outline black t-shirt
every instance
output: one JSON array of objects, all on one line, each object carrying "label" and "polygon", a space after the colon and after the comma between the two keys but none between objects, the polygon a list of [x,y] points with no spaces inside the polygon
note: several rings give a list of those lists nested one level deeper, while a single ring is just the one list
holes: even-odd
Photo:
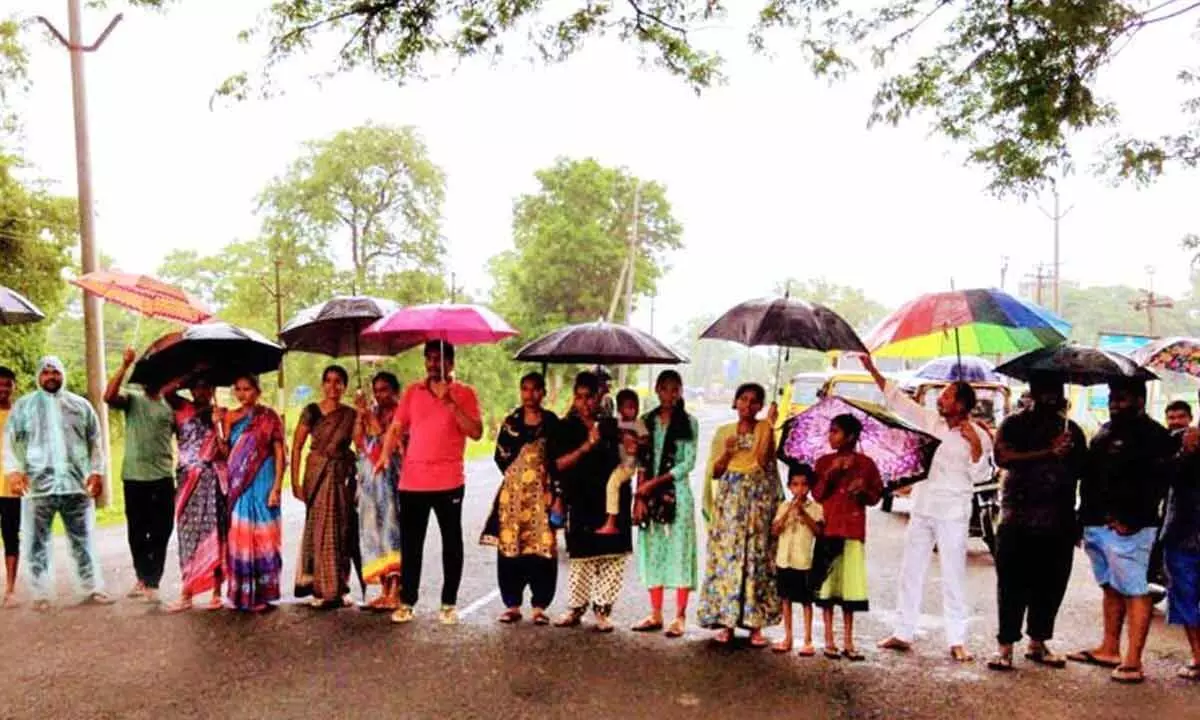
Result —
[{"label": "black t-shirt", "polygon": [[1104,525],[1111,521],[1118,522],[1134,531],[1159,525],[1160,507],[1172,478],[1174,456],[1178,445],[1163,426],[1144,414],[1124,422],[1107,422],[1093,439],[1089,449],[1087,467],[1080,491],[1080,523],[1085,526]]},{"label": "black t-shirt", "polygon": [[[1066,457],[1006,463],[1001,498],[1002,523],[1027,529],[1048,532],[1075,532],[1075,508],[1078,484],[1086,466],[1087,440],[1077,423],[1067,421],[1067,428],[1072,440],[1072,450]],[[1064,424],[1058,416],[1041,414],[1032,411],[1015,414],[1005,419],[998,430],[997,444],[1022,453],[1048,450],[1063,432]]]},{"label": "black t-shirt", "polygon": [[600,442],[571,468],[559,471],[556,466],[557,459],[573,452],[587,440],[588,428],[576,414],[572,413],[557,424],[550,437],[548,445],[550,466],[562,495],[567,514],[566,543],[569,556],[578,559],[624,554],[632,552],[631,483],[623,484],[621,491],[621,508],[617,523],[619,531],[617,535],[599,535],[595,531],[607,521],[606,504],[606,490],[609,477],[619,462],[619,445],[616,421],[610,418],[599,418]]}]

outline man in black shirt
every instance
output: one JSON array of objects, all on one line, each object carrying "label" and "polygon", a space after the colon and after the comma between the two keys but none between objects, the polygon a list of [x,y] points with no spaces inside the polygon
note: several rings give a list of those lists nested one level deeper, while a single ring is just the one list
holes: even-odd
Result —
[{"label": "man in black shirt", "polygon": [[[1074,653],[1068,659],[1113,668],[1112,680],[1127,683],[1143,682],[1142,657],[1153,607],[1147,576],[1150,558],[1160,522],[1160,509],[1170,478],[1176,446],[1166,428],[1145,415],[1146,391],[1144,382],[1124,381],[1110,384],[1109,409],[1111,418],[1092,440],[1080,496],[1079,521],[1083,528],[1083,546],[1091,561],[1096,582],[1103,588],[1104,639],[1098,648]],[[1121,628],[1128,621],[1128,643],[1123,658],[1120,647]]]},{"label": "man in black shirt", "polygon": [[1031,377],[1031,407],[1004,420],[997,433],[994,455],[997,465],[1007,472],[1003,482],[1001,517],[996,556],[999,627],[998,636],[999,652],[987,663],[991,670],[1011,670],[1013,645],[1021,638],[1022,624],[1025,620],[1029,643],[1026,659],[1055,668],[1065,667],[1065,659],[1052,653],[1045,643],[1052,638],[1056,617],[1069,581],[1078,534],[1075,515],[1075,501],[1079,481],[1086,463],[1086,439],[1079,426],[1065,418],[1066,406],[1062,376],[1048,375]]}]

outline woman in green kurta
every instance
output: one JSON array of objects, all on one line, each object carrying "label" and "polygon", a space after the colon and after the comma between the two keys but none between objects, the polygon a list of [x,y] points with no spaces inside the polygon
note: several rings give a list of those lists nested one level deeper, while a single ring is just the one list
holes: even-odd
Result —
[{"label": "woman in green kurta", "polygon": [[677,612],[675,619],[665,630],[668,637],[683,636],[689,592],[697,587],[697,550],[693,495],[690,485],[690,476],[696,462],[698,429],[697,421],[685,412],[682,397],[682,379],[677,372],[668,369],[659,375],[656,385],[660,406],[643,417],[643,421],[650,434],[652,454],[647,480],[638,483],[636,511],[643,523],[638,538],[638,564],[641,581],[649,589],[652,613],[632,629],[642,632],[658,631],[663,628],[664,589],[676,589]]}]

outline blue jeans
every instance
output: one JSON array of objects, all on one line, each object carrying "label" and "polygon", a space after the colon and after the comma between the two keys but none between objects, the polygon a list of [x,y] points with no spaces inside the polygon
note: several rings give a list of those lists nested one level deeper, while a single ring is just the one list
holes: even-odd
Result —
[{"label": "blue jeans", "polygon": [[92,542],[94,523],[94,505],[91,498],[82,494],[70,494],[25,498],[22,502],[22,553],[27,559],[32,594],[36,601],[50,598],[53,581],[52,562],[52,529],[54,516],[61,515],[75,565],[77,590],[85,596],[102,590],[103,585]]}]

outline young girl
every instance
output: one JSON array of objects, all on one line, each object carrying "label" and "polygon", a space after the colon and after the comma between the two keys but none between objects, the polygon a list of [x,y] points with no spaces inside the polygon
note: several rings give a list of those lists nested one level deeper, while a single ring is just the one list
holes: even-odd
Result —
[{"label": "young girl", "polygon": [[717,630],[716,641],[725,645],[732,639],[734,628],[741,627],[750,630],[752,647],[765,647],[769,644],[763,632],[764,628],[778,623],[780,618],[779,599],[771,569],[773,546],[770,528],[782,495],[773,446],[773,417],[765,420],[757,418],[765,402],[765,391],[759,384],[746,384],[737,389],[734,404],[738,417],[738,422],[720,427],[714,437],[704,490],[704,514],[708,521],[707,568],[699,610],[700,625]]},{"label": "young girl", "polygon": [[[825,657],[833,659],[843,656],[853,662],[866,659],[855,647],[853,636],[853,613],[868,611],[867,579],[865,550],[866,508],[879,502],[884,489],[875,461],[856,450],[862,430],[861,422],[851,414],[843,414],[832,419],[828,439],[833,452],[818,459],[815,468],[817,480],[812,495],[822,505],[825,521],[824,534],[816,544],[812,575],[813,587],[821,587],[814,602],[822,607],[825,630]],[[833,609],[841,605],[844,625],[844,648],[839,654],[833,634]]]},{"label": "young girl", "polygon": [[784,639],[771,648],[777,652],[790,652],[793,645],[793,627],[792,604],[797,603],[803,607],[804,625],[804,643],[798,654],[808,658],[815,654],[812,639],[813,609],[812,604],[813,592],[810,578],[815,540],[823,533],[823,508],[809,498],[809,491],[814,478],[814,471],[809,465],[801,463],[789,467],[788,489],[792,494],[792,502],[780,504],[771,527],[771,534],[777,538],[776,565],[776,582],[781,599],[785,633]]}]

